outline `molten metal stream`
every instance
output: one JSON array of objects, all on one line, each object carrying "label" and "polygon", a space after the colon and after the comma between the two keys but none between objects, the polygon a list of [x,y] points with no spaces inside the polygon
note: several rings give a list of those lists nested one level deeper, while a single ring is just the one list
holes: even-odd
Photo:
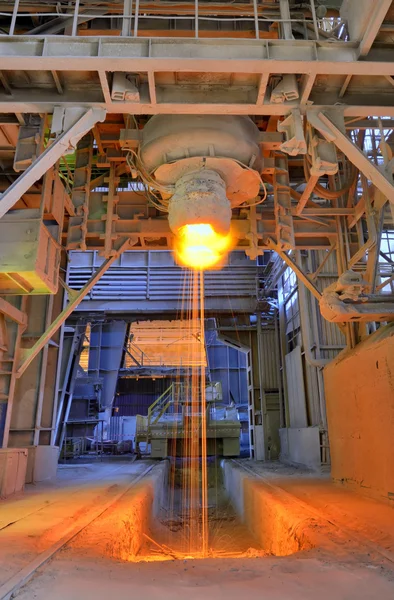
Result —
[{"label": "molten metal stream", "polygon": [[[174,409],[175,415],[185,411],[183,436],[179,435],[181,424],[173,419],[172,456],[176,456],[176,439],[183,437],[182,453],[181,508],[182,520],[186,525],[185,549],[188,556],[208,557],[209,546],[208,533],[208,487],[207,464],[207,423],[205,351],[204,310],[204,274],[202,270],[185,271],[185,282],[182,297],[182,318],[188,320],[187,337],[192,340],[198,339],[200,344],[191,343],[186,356],[179,357],[179,364],[189,365],[187,378],[179,370],[177,380],[178,384],[182,382],[184,386],[184,395],[190,402],[183,408],[179,403],[180,398],[176,398]],[[174,465],[170,476],[171,512],[175,515],[176,470]]]},{"label": "molten metal stream", "polygon": [[211,224],[189,224],[180,228],[178,232],[175,249],[178,260],[181,264],[194,269],[201,270],[211,268],[221,262],[231,248],[232,244],[232,239],[230,234],[224,235],[217,233]]}]

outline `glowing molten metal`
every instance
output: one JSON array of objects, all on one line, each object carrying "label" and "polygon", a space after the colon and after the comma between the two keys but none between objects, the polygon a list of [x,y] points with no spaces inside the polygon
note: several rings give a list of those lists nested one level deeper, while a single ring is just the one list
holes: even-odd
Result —
[{"label": "glowing molten metal", "polygon": [[230,234],[224,235],[217,233],[210,224],[189,224],[180,228],[177,235],[176,254],[179,262],[186,266],[194,269],[203,270],[211,268],[218,264],[225,256],[231,247],[231,238]]}]

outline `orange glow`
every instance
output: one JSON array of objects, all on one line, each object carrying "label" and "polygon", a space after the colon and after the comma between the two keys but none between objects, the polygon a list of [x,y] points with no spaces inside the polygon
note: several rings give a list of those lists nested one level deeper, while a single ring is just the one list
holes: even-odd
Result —
[{"label": "orange glow", "polygon": [[179,229],[176,247],[176,252],[178,260],[184,265],[194,269],[203,270],[211,268],[219,263],[231,248],[231,234],[223,235],[216,232],[210,224],[188,224]]}]

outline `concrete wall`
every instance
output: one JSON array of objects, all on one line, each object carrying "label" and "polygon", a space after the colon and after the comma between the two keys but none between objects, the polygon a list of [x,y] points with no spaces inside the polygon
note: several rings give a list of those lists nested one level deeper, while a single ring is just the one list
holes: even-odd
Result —
[{"label": "concrete wall", "polygon": [[114,558],[122,560],[132,560],[138,553],[145,540],[144,533],[148,532],[150,523],[158,516],[161,506],[166,503],[169,465],[168,461],[162,461],[153,467],[152,471],[118,501],[113,512],[116,518],[120,511],[123,519],[114,521],[109,510],[108,523],[111,540],[107,545],[107,552]]},{"label": "concrete wall", "polygon": [[342,481],[352,487],[357,486],[369,495],[394,501],[394,326],[390,324],[351,351],[342,354],[324,369],[327,408],[333,479]]},{"label": "concrete wall", "polygon": [[280,434],[281,450],[280,461],[305,467],[316,470],[321,468],[321,464],[319,426],[314,427],[292,428],[284,428],[279,430]]},{"label": "concrete wall", "polygon": [[230,500],[239,516],[268,555],[285,556],[304,550],[308,550],[318,547],[322,549],[329,547],[330,543],[324,532],[324,525],[313,518],[308,510],[295,501],[293,496],[264,480],[255,478],[241,468],[235,465],[230,461],[225,460],[221,463],[225,488]]}]

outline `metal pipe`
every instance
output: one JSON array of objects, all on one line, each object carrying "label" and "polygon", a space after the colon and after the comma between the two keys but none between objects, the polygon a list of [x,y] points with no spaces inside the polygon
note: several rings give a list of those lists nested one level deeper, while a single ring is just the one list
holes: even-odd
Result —
[{"label": "metal pipe", "polygon": [[198,0],[195,0],[195,38],[197,39],[199,36],[199,13]]}]

